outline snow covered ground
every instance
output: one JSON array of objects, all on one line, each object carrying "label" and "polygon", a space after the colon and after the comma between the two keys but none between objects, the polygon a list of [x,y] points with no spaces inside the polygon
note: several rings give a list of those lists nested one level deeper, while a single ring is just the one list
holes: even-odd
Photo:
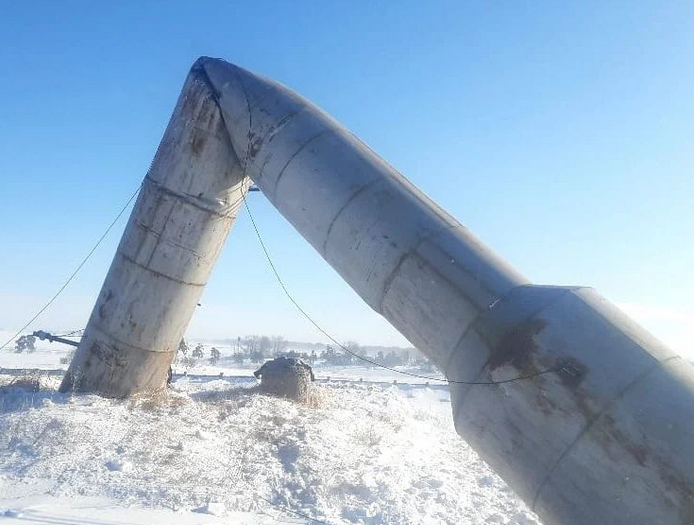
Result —
[{"label": "snow covered ground", "polygon": [[[36,368],[44,370],[61,368],[66,369],[68,364],[61,364],[60,360],[68,355],[70,351],[70,347],[66,345],[55,343],[51,344],[46,341],[40,341],[36,339],[36,351],[29,353],[14,353],[14,344],[11,344],[0,352],[0,369],[5,368],[13,369],[30,368]],[[0,331],[0,345],[8,340],[14,334],[6,331]]]},{"label": "snow covered ground", "polygon": [[[23,378],[0,373],[0,414],[0,523],[115,524],[312,523],[291,510],[331,524],[433,524],[438,523],[536,525],[538,520],[458,436],[453,429],[447,386],[406,385],[400,375],[398,385],[332,381],[318,383],[316,396],[306,405],[263,395],[256,390],[254,380],[225,378],[177,377],[168,395],[155,399],[116,401],[93,396],[71,396],[56,393],[59,376],[42,375],[38,392],[21,384]],[[33,365],[48,369],[57,367],[58,345],[54,356],[50,347],[28,355]],[[21,354],[0,353],[0,366],[9,368]]]},{"label": "snow covered ground", "polygon": [[[403,371],[423,376],[425,378],[408,376],[364,363],[364,366],[324,366],[319,363],[313,368],[318,379],[341,379],[389,382],[393,381],[422,384],[428,381],[433,385],[442,383],[443,375],[436,371],[426,371],[411,367],[396,367]],[[58,343],[36,340],[36,352],[26,353],[13,353],[13,345],[0,352],[0,369],[21,369],[32,368],[47,370],[67,369],[67,364],[59,362],[69,354],[71,347]],[[194,375],[218,375],[222,373],[226,376],[249,376],[259,367],[259,363],[246,362],[242,365],[236,364],[231,357],[234,349],[222,344],[204,343],[205,355],[192,369],[186,369],[179,365],[174,365],[174,372],[181,374],[187,372]],[[221,351],[221,360],[212,366],[209,361],[210,349],[214,346]],[[0,331],[0,342],[4,342],[12,336],[12,332]],[[435,380],[427,380],[427,376]]]}]

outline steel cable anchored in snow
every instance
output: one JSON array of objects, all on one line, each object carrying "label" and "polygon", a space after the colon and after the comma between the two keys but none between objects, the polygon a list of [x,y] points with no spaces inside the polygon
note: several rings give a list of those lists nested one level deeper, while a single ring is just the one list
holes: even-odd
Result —
[{"label": "steel cable anchored in snow", "polygon": [[308,520],[313,523],[321,525],[333,525],[331,522],[325,521],[311,516],[302,512],[294,510],[288,507],[273,502],[269,499],[259,495],[255,494],[254,496],[270,505],[274,508],[283,512],[289,513]]},{"label": "steel cable anchored in snow", "polygon": [[[51,305],[61,294],[72,281],[90,258],[123,214],[139,192],[141,187],[138,187],[118,213],[95,244],[60,288],[42,308],[24,325],[9,339],[0,347],[1,351],[10,344],[26,330],[44,311],[48,309]],[[81,330],[77,330],[67,335],[71,335]]]},{"label": "steel cable anchored in snow", "polygon": [[55,337],[74,337],[76,338],[81,337],[81,333],[80,335],[74,335],[84,331],[84,329],[79,329],[67,333],[65,334],[60,334]]},{"label": "steel cable anchored in snow", "polygon": [[396,369],[367,358],[352,351],[337,340],[318,323],[298,302],[289,291],[277,269],[261,235],[258,227],[244,194],[243,202],[262,250],[275,278],[288,299],[300,313],[306,319],[321,333],[341,349],[350,355],[360,360],[383,369],[406,376],[437,382],[450,383],[475,386],[476,385],[500,385],[534,378],[551,373],[563,371],[570,375],[574,374],[571,364],[567,362],[554,367],[530,374],[515,377],[503,380],[493,381],[462,381],[423,375]]},{"label": "steel cable anchored in snow", "polygon": [[[536,378],[554,372],[565,371],[570,375],[574,375],[569,363],[562,363],[557,366],[529,374],[499,381],[463,381],[432,377],[396,369],[369,359],[350,350],[319,325],[314,319],[297,301],[289,291],[279,273],[265,244],[254,217],[251,211],[246,198],[246,192],[241,191],[241,199],[250,219],[258,241],[275,278],[288,299],[300,313],[304,317],[321,333],[345,352],[354,357],[365,362],[383,369],[406,376],[437,382],[467,385],[498,385]],[[243,161],[243,177],[247,178],[247,169],[251,155],[252,140],[248,140]],[[249,137],[252,133],[251,129],[253,128],[252,114],[249,110]],[[244,94],[248,97],[245,85],[240,81]]]}]

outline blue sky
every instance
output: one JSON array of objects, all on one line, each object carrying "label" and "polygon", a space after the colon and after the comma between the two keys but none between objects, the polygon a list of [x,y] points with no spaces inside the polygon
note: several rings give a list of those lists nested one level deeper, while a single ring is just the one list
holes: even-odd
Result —
[{"label": "blue sky", "polygon": [[[694,355],[694,110],[694,2],[512,1],[288,2],[3,2],[0,6],[0,189],[4,198],[0,207],[0,329],[18,328],[64,281],[140,182],[151,161],[190,65],[199,55],[219,56],[282,82],[323,107],[536,283],[592,285],[671,344]],[[191,325],[192,337],[216,337],[277,332],[293,339],[324,340],[287,303],[266,264],[246,216],[240,216]],[[279,269],[295,295],[335,337],[369,343],[399,343],[403,340],[361,301],[261,196],[253,193],[250,203]],[[125,224],[121,222],[72,284],[35,327],[62,329],[83,327]]]}]

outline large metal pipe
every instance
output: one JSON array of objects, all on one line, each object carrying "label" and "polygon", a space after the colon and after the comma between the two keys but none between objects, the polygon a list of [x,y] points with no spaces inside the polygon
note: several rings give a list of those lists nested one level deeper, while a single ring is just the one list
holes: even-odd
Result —
[{"label": "large metal pipe", "polygon": [[[309,102],[279,84],[219,60],[202,60],[202,65],[216,91],[234,149],[254,181],[273,204],[372,308],[383,316],[442,369],[451,382],[453,413],[457,430],[549,525],[694,524],[694,370],[590,288],[533,286],[347,130]],[[468,385],[460,382],[496,382],[521,376],[532,378],[494,385]]]},{"label": "large metal pipe", "polygon": [[189,75],[153,162],[143,182],[141,190],[75,356],[61,385],[61,390],[95,392],[110,397],[125,397],[135,393],[155,390],[164,386],[170,365],[241,204],[241,192],[246,190],[250,183],[232,149],[219,107],[204,72],[194,67]]},{"label": "large metal pipe", "polygon": [[[442,369],[451,383],[453,414],[457,430],[535,511],[547,525],[640,524],[694,524],[694,370],[591,289],[532,285],[349,132],[315,106],[279,84],[217,59],[200,59],[192,70],[211,86],[223,116],[232,150],[225,162],[239,163],[274,205],[373,309],[381,314]],[[166,311],[136,311],[130,298],[139,294],[126,283],[122,301],[105,317],[130,318],[174,342],[193,311],[186,302],[179,313],[172,299]],[[147,383],[129,381],[138,371],[130,367],[116,370],[108,380],[111,389],[124,394],[141,390]],[[201,177],[215,162],[222,166],[221,149],[204,157],[207,167],[193,168]],[[90,388],[98,389],[104,378],[89,379]],[[115,344],[105,347],[111,360],[119,347]],[[128,227],[122,244],[137,231]],[[192,165],[202,160],[188,152]],[[115,387],[122,380],[128,388]],[[527,378],[498,384],[517,377]]]}]

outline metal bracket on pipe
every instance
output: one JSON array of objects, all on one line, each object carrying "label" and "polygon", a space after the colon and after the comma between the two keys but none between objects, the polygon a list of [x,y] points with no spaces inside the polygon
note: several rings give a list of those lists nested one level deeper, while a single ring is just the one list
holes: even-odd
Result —
[{"label": "metal bracket on pipe", "polygon": [[80,343],[59,336],[55,336],[47,332],[43,331],[35,331],[32,335],[39,338],[41,340],[47,340],[52,343],[53,342],[58,342],[72,346],[77,347]]}]

